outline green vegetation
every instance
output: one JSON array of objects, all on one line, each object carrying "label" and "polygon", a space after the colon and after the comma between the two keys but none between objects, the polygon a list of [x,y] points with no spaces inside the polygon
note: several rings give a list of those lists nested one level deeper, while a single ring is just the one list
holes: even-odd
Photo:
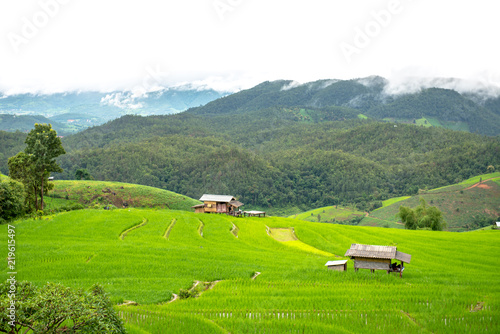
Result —
[{"label": "green vegetation", "polygon": [[[77,289],[88,289],[96,283],[104,287],[114,304],[125,304],[131,300],[139,306],[116,305],[115,309],[129,333],[279,333],[291,331],[322,333],[340,332],[359,333],[388,332],[420,333],[424,331],[437,332],[499,332],[500,296],[495,284],[498,280],[495,252],[500,236],[496,230],[461,233],[384,229],[333,224],[321,224],[282,218],[240,218],[166,210],[81,210],[58,214],[48,219],[16,221],[16,267],[18,280],[29,280],[40,288],[51,282]],[[349,260],[347,272],[332,272],[323,264],[342,256],[352,243],[397,245],[398,249],[413,256],[402,277],[378,271],[373,274],[366,269],[355,273]],[[267,229],[291,237],[292,229],[297,240],[279,242],[267,234]],[[169,302],[182,289],[189,292],[190,297]],[[0,242],[7,243],[7,226],[0,227]],[[140,224],[121,240],[119,234]],[[168,240],[163,235],[175,219]],[[201,220],[203,224],[203,238],[198,232]],[[238,227],[237,238],[231,231],[234,225]],[[5,262],[0,279],[5,280]],[[303,247],[292,246],[295,241],[301,242]]]}]

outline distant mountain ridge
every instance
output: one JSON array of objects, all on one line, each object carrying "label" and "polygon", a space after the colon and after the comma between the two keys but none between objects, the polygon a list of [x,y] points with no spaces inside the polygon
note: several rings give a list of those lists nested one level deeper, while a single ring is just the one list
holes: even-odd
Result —
[{"label": "distant mountain ridge", "polygon": [[[89,127],[99,125],[127,114],[146,115],[161,115],[178,113],[192,107],[201,106],[228,93],[208,89],[199,89],[191,87],[176,87],[140,94],[128,91],[122,92],[118,91],[105,93],[99,92],[74,92],[47,94],[21,94],[0,96],[0,114],[14,115],[21,117],[14,124],[11,117],[8,123],[0,121],[0,130],[9,131],[25,131],[26,127],[32,128],[34,124],[29,124],[31,119],[24,116],[42,116],[48,119],[59,133],[66,134],[77,132]],[[23,125],[19,122],[24,119]]]}]

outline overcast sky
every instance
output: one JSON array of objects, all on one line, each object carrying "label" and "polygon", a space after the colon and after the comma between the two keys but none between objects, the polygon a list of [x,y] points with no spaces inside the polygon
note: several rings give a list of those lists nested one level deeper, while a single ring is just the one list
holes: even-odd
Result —
[{"label": "overcast sky", "polygon": [[456,1],[444,0],[178,0],[0,0],[0,92],[46,92],[76,90],[122,90],[142,88],[146,90],[188,82],[206,84],[217,89],[233,90],[250,87],[265,80],[287,79],[305,82],[321,79],[347,79],[378,75],[394,80],[409,77],[455,77],[500,86],[500,46],[498,36],[500,29],[500,0]]}]

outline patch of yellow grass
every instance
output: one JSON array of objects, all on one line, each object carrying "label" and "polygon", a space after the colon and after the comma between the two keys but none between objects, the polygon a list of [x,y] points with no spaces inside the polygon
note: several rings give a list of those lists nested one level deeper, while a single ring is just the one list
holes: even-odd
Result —
[{"label": "patch of yellow grass", "polygon": [[334,256],[333,254],[320,250],[301,241],[297,238],[292,228],[269,228],[269,235],[276,240],[285,244],[290,247],[311,253],[330,257]]}]

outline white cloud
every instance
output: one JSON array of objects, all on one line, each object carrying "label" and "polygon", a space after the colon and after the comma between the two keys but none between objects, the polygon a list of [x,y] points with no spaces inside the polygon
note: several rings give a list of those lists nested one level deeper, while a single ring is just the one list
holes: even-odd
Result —
[{"label": "white cloud", "polygon": [[[6,36],[11,32],[22,36],[26,18],[30,20],[43,10],[40,3],[60,0],[0,1],[0,58],[0,91],[19,92],[44,92],[90,90],[109,92],[121,90],[150,92],[170,86],[192,83],[226,91],[242,89],[266,80],[286,79],[307,82],[323,79],[349,79],[377,75],[388,77],[398,69],[419,68],[425,73],[407,73],[407,76],[459,78],[500,85],[498,81],[488,79],[491,73],[500,73],[499,54],[495,34],[500,28],[497,14],[500,10],[500,3],[495,0],[483,0],[473,7],[469,2],[418,0],[399,0],[403,9],[390,21],[348,65],[339,48],[340,42],[352,40],[357,27],[364,28],[375,20],[373,14],[387,9],[392,0],[333,1],[329,0],[222,1],[233,6],[221,19],[211,0],[169,1],[146,0],[140,1],[99,0],[64,1],[46,23],[42,22],[27,44],[20,44],[17,54]],[[150,77],[147,68],[163,70]]]},{"label": "white cloud", "polygon": [[298,87],[302,85],[300,82],[296,81],[292,81],[288,84],[285,84],[281,89],[281,91],[286,91],[291,89],[294,88]]},{"label": "white cloud", "polygon": [[123,93],[119,92],[117,93],[112,93],[107,95],[101,99],[100,103],[104,105],[114,106],[123,109],[131,109],[133,110],[143,108],[143,103],[135,101],[139,96],[135,95],[132,93]]}]

